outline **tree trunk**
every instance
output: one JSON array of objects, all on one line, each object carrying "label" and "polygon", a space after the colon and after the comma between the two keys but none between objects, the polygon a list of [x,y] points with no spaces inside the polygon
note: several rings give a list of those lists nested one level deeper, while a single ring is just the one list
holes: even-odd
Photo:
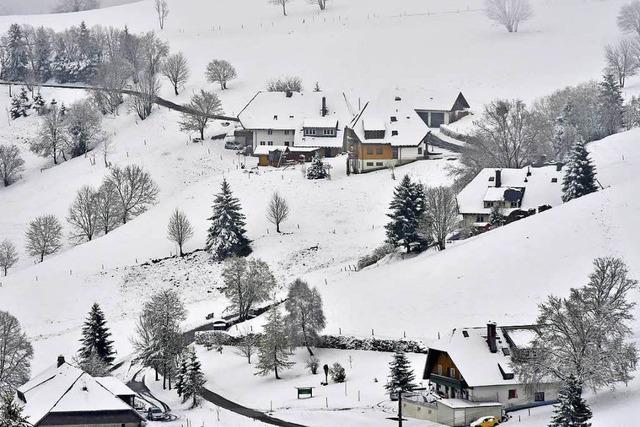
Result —
[{"label": "tree trunk", "polygon": [[40,262],[42,263],[44,259],[44,252],[41,252],[40,257]]},{"label": "tree trunk", "polygon": [[163,365],[163,390],[167,389],[166,388],[166,362],[164,362]]},{"label": "tree trunk", "polygon": [[224,90],[225,88],[225,84],[224,79],[223,81],[221,78],[220,83],[221,90]]},{"label": "tree trunk", "polygon": [[278,370],[277,363],[274,367],[275,375],[276,379],[280,379],[279,375],[278,374]]},{"label": "tree trunk", "polygon": [[204,141],[204,128],[203,126],[200,130],[200,135],[202,140]]},{"label": "tree trunk", "polygon": [[282,232],[280,230],[280,223],[278,222],[276,223],[277,233],[278,233]]},{"label": "tree trunk", "polygon": [[8,267],[6,266],[4,266],[4,276],[6,277],[8,273]]},{"label": "tree trunk", "polygon": [[306,347],[308,351],[310,356],[314,356],[314,354],[309,345],[307,344],[305,344]]},{"label": "tree trunk", "polygon": [[177,82],[175,85],[174,83],[174,87],[175,95],[177,96],[179,95],[178,86]]},{"label": "tree trunk", "polygon": [[180,257],[183,257],[184,256],[182,244],[179,244],[179,249]]},{"label": "tree trunk", "polygon": [[282,4],[283,8],[283,12],[284,16],[287,16],[286,9],[286,4],[283,0]]},{"label": "tree trunk", "polygon": [[158,371],[157,366],[154,366],[155,376],[155,381],[159,381]]}]

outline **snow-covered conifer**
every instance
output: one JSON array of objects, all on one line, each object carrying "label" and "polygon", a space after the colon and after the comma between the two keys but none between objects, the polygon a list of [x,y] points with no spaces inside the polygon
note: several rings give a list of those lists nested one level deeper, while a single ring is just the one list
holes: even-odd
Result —
[{"label": "snow-covered conifer", "polygon": [[570,376],[562,385],[558,394],[558,402],[554,407],[554,414],[550,422],[549,427],[590,427],[591,423],[589,421],[592,417],[592,413],[586,402],[582,397],[582,386],[574,376]]},{"label": "snow-covered conifer", "polygon": [[274,371],[276,379],[280,379],[279,370],[290,368],[294,363],[289,361],[289,354],[288,350],[290,343],[285,323],[276,305],[269,310],[267,322],[264,326],[259,348],[258,352],[259,360],[257,366],[258,374],[265,376]]},{"label": "snow-covered conifer", "polygon": [[195,408],[198,404],[200,391],[206,382],[200,363],[194,350],[190,349],[188,352],[188,359],[187,372],[183,376],[182,393],[183,403],[190,399],[192,400],[191,408]]},{"label": "snow-covered conifer", "polygon": [[111,338],[111,334],[106,324],[106,320],[103,311],[97,303],[94,303],[90,311],[82,329],[82,337],[81,341],[82,345],[78,353],[81,359],[89,359],[93,353],[100,359],[108,365],[112,364],[115,358],[115,352]]},{"label": "snow-covered conifer", "polygon": [[425,209],[425,194],[423,184],[412,182],[409,176],[405,175],[402,181],[396,188],[394,192],[394,197],[390,205],[391,213],[386,215],[392,220],[385,226],[386,230],[387,242],[397,247],[403,246],[407,252],[417,249],[420,250],[424,243],[424,239],[419,232],[419,224]]},{"label": "snow-covered conifer", "polygon": [[13,392],[7,392],[0,395],[0,427],[30,427],[31,423],[29,422],[28,417],[23,414],[23,407],[19,403],[15,401]]},{"label": "snow-covered conifer", "polygon": [[327,177],[327,172],[325,168],[321,158],[317,155],[315,155],[311,162],[310,166],[307,169],[306,175],[307,179],[323,179]]},{"label": "snow-covered conifer", "polygon": [[213,215],[208,219],[212,222],[208,232],[208,236],[205,248],[211,255],[214,260],[221,261],[232,256],[247,256],[251,251],[249,239],[245,235],[245,217],[241,210],[239,200],[233,196],[231,189],[225,178],[221,186],[221,192],[215,196],[213,207]]},{"label": "snow-covered conifer", "polygon": [[415,376],[411,368],[410,363],[403,351],[398,350],[394,354],[389,366],[390,370],[389,376],[389,380],[385,386],[385,389],[390,392],[395,392],[399,388],[403,391],[410,391],[416,388],[415,382]]},{"label": "snow-covered conifer", "polygon": [[575,144],[575,145],[570,155],[568,164],[564,167],[566,168],[562,188],[563,194],[562,198],[564,202],[592,193],[598,190],[596,179],[596,171],[585,145],[582,141]]},{"label": "snow-covered conifer", "polygon": [[599,94],[599,109],[601,116],[602,125],[605,135],[610,135],[619,131],[623,124],[624,100],[623,100],[621,87],[612,74],[606,74],[599,85],[600,89]]}]

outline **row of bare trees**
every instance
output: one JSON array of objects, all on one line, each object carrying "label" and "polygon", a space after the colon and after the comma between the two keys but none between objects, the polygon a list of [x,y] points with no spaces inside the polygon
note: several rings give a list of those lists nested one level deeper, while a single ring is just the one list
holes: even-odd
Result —
[{"label": "row of bare trees", "polygon": [[605,47],[606,72],[615,76],[620,87],[624,87],[628,78],[636,74],[640,71],[640,1],[636,0],[621,7],[618,17],[618,26],[625,35],[615,42]]},{"label": "row of bare trees", "polygon": [[[287,5],[291,3],[294,0],[268,0],[270,4],[281,7],[283,12],[283,16],[287,16]],[[327,6],[327,0],[307,0],[307,3],[315,5],[319,7],[321,11],[325,10]]]}]

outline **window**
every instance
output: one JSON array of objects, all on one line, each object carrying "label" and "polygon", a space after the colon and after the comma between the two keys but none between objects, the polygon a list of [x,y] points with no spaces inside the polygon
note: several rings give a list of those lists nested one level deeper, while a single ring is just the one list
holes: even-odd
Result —
[{"label": "window", "polygon": [[378,155],[382,155],[383,153],[383,148],[379,147],[377,148],[376,149],[376,154]]},{"label": "window", "polygon": [[268,141],[267,145],[270,146],[274,145],[273,144],[273,141]]},{"label": "window", "polygon": [[284,144],[286,146],[290,146],[290,142],[289,141],[285,141]]},{"label": "window", "polygon": [[375,164],[372,162],[367,162],[366,165],[368,166],[372,166]]},{"label": "window", "polygon": [[556,178],[552,178],[551,181],[553,183],[557,183],[558,181],[558,179]]},{"label": "window", "polygon": [[463,330],[462,333],[465,338],[468,338],[469,336],[468,332],[467,330]]},{"label": "window", "polygon": [[392,136],[398,136],[399,132],[396,130],[392,130]]},{"label": "window", "polygon": [[260,141],[260,145],[264,146],[265,145],[265,141]]},{"label": "window", "polygon": [[423,153],[423,149],[422,147],[418,147],[418,155],[422,155]]},{"label": "window", "polygon": [[373,153],[373,148],[367,148],[367,153],[368,155],[372,155]]},{"label": "window", "polygon": [[365,130],[365,139],[384,139],[385,134],[385,130]]},{"label": "window", "polygon": [[518,398],[517,391],[516,389],[509,389],[508,392],[508,399],[516,399]]},{"label": "window", "polygon": [[401,97],[397,96],[395,97],[395,101],[401,101]]},{"label": "window", "polygon": [[273,133],[273,131],[274,130],[270,129],[267,131],[268,135],[272,135]]},{"label": "window", "polygon": [[449,377],[454,378],[456,377],[456,369],[452,367],[450,368],[449,369]]},{"label": "window", "polygon": [[476,222],[484,222],[484,215],[476,215]]},{"label": "window", "polygon": [[545,401],[545,393],[543,392],[535,392],[534,395],[534,401],[538,402],[542,402]]},{"label": "window", "polygon": [[438,375],[442,375],[443,370],[442,365],[438,364],[436,368],[436,371]]},{"label": "window", "polygon": [[278,120],[278,116],[276,115],[274,115],[273,120]]},{"label": "window", "polygon": [[331,128],[332,129],[323,129],[323,135],[327,136],[331,136],[335,135],[335,129]]},{"label": "window", "polygon": [[316,135],[316,129],[310,128],[305,128],[304,131],[305,135]]},{"label": "window", "polygon": [[495,179],[495,177],[494,176],[490,176],[489,178],[489,182],[493,182]]},{"label": "window", "polygon": [[390,119],[391,122],[397,122],[397,117],[395,116],[391,116]]},{"label": "window", "polygon": [[484,208],[491,208],[493,206],[493,202],[489,201],[484,201]]},{"label": "window", "polygon": [[383,162],[376,162],[376,166],[383,166]]},{"label": "window", "polygon": [[289,135],[290,134],[290,130],[284,130],[284,135]]}]

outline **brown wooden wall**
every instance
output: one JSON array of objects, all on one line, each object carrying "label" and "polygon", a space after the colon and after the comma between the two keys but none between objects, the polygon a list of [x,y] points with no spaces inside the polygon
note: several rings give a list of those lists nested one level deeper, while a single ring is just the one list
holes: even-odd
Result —
[{"label": "brown wooden wall", "polygon": [[[390,144],[363,144],[359,143],[355,145],[358,152],[358,158],[364,160],[387,160],[393,158],[393,152],[392,148]],[[382,148],[382,154],[376,154],[376,150]],[[368,150],[372,150],[372,154],[368,154]]]},{"label": "brown wooden wall", "polygon": [[439,354],[439,355],[432,369],[432,373],[438,374],[437,366],[440,365],[442,366],[442,373],[441,375],[449,377],[449,368],[455,368],[456,372],[454,378],[458,380],[462,380],[463,379],[458,368],[457,367],[449,356],[449,355],[443,352]]}]

